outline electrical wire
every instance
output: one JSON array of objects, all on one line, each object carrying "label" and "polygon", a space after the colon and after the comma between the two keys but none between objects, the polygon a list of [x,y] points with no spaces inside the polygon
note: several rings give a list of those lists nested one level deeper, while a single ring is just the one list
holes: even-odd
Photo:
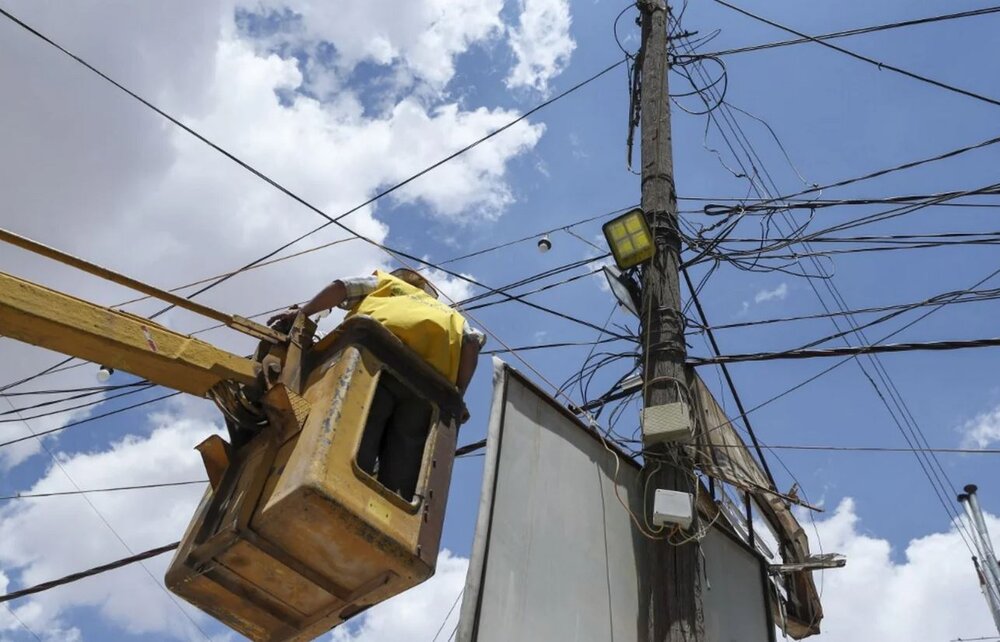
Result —
[{"label": "electrical wire", "polygon": [[[125,411],[141,407],[181,394],[178,391],[122,408],[117,409],[78,421],[71,422],[56,428],[36,433],[38,436],[56,433],[66,429],[118,414]],[[28,417],[27,419],[37,419],[59,414],[71,410],[89,407],[123,396],[145,390],[153,386],[148,382],[137,382],[127,386],[141,386],[134,390],[130,390],[104,399],[72,407]],[[612,340],[631,339],[626,335],[618,335],[598,326],[585,322],[581,322],[588,327],[599,330],[603,333],[609,334]],[[31,437],[22,437],[0,443],[0,448],[18,443],[33,438]],[[286,307],[285,306],[253,315],[249,318],[265,316]],[[522,348],[513,348],[507,347],[496,352],[510,353],[518,351]],[[223,326],[218,324],[193,332],[196,334]],[[538,275],[516,282],[520,284],[526,284],[538,278]],[[19,420],[4,420],[0,419],[0,423],[9,422],[13,423]],[[546,277],[551,270],[541,274]],[[530,347],[527,349],[539,349],[536,347]],[[605,343],[610,341],[599,341],[599,343]],[[554,287],[559,284],[553,284],[549,287]],[[560,283],[571,282],[568,280]],[[66,401],[63,399],[58,402]]]},{"label": "electrical wire", "polygon": [[[878,306],[812,314],[736,322],[712,326],[711,330],[720,330],[751,327],[788,322],[881,312],[898,311],[906,311],[938,304],[939,299],[953,297],[945,303],[951,305],[989,301],[1000,299],[1000,288],[985,290],[972,290],[953,292],[947,292],[928,299],[915,302],[882,306]],[[702,326],[692,325],[698,331],[705,330]]]},{"label": "electrical wire", "polygon": [[73,400],[101,394],[102,391],[87,392],[63,398],[21,407],[12,407],[11,410],[0,412],[0,417],[17,414],[19,418],[15,419],[0,419],[0,424],[19,422],[47,417],[60,414],[74,410],[83,409],[122,397],[138,393],[150,388],[153,384],[140,382],[135,386],[131,386],[123,392],[86,403],[59,409],[28,417],[20,418],[21,412],[28,410],[60,404]]},{"label": "electrical wire", "polygon": [[734,5],[724,0],[714,0],[715,2],[746,16],[823,46],[834,50],[856,59],[876,66],[880,71],[885,69],[928,84],[996,106],[1000,106],[1000,100],[948,84],[874,59],[809,35],[750,12]]},{"label": "electrical wire", "polygon": [[[972,196],[1000,195],[1000,189],[981,188],[977,190],[969,190],[917,195],[906,195],[872,198],[818,199],[791,199],[783,200],[780,209],[787,211],[798,209],[813,210],[844,206],[858,206],[878,204],[919,204],[933,200],[935,205],[955,207],[1000,207],[998,203],[949,203],[950,200]],[[737,209],[743,214],[753,214],[757,212],[768,214],[775,209],[775,205],[769,205],[770,199],[762,199],[759,204],[750,199],[732,199],[739,202]],[[708,215],[733,213],[734,207],[710,203],[701,210]],[[697,199],[707,201],[724,199]],[[937,200],[946,196],[948,200]]]},{"label": "electrical wire", "polygon": [[436,632],[431,642],[437,642],[438,638],[451,615],[454,610],[459,603],[464,593],[464,587],[460,591],[456,598],[451,607],[448,611],[438,630]]},{"label": "electrical wire", "polygon": [[[321,209],[206,137],[115,80],[94,66],[25,23],[5,9],[0,8],[0,14],[17,25],[74,60],[113,86],[152,110],[179,128],[308,209],[325,219],[325,223],[236,271],[222,277],[189,296],[193,297],[266,260],[301,240],[332,224],[360,239],[393,255],[400,255],[428,266],[440,269],[432,264],[389,247],[359,233],[340,222],[344,218],[383,198],[503,132],[541,110],[587,85],[625,63],[625,59],[615,62],[566,90],[540,103],[512,120],[444,158],[401,181],[379,192],[367,200],[334,217],[327,214]],[[167,308],[153,315],[163,314]],[[453,276],[457,276],[445,270],[441,270]]]},{"label": "electrical wire", "polygon": [[[444,265],[491,252],[533,239],[546,234],[563,231],[591,222],[616,215],[635,208],[638,204],[625,207],[572,221],[562,226],[536,232],[531,235],[503,242],[439,262],[438,265]],[[268,261],[261,262],[250,267],[204,278],[172,288],[168,291],[175,292],[237,274],[241,272],[271,265],[334,246],[347,241],[360,240],[354,237],[346,239],[340,239]],[[37,379],[48,374],[53,374],[84,365],[83,362],[65,367],[75,358],[69,357],[36,374],[8,384],[0,388],[0,397],[5,396],[2,392]],[[153,298],[147,295],[116,304],[111,308],[119,308]],[[283,310],[287,305],[249,316],[246,318],[254,319]],[[226,326],[220,323],[192,332],[192,336]],[[84,391],[82,389],[71,389],[66,392]],[[21,395],[26,393],[9,393],[9,395]]]},{"label": "electrical wire", "polygon": [[5,392],[13,388],[32,381],[49,374],[56,372],[61,368],[70,362],[73,361],[74,357],[68,357],[34,374],[0,386],[0,393]]},{"label": "electrical wire", "polygon": [[[374,197],[334,218],[330,217],[315,206],[222,148],[118,82],[0,7],[0,14],[73,59],[80,64],[201,141],[295,200],[325,218],[327,222],[302,235],[240,269],[201,288],[187,297],[192,298],[256,264],[271,258],[292,245],[331,224],[335,225],[369,244],[382,249],[398,260],[402,257],[439,270],[451,276],[481,287],[485,286],[466,276],[453,272],[422,259],[391,248],[363,235],[341,223],[339,220],[389,194],[507,129],[547,106],[569,95],[625,63],[627,58],[616,62],[559,94],[537,105],[512,121],[449,156],[402,181],[378,193]],[[537,304],[521,301],[527,305],[543,311],[550,311]],[[169,306],[149,317],[154,318],[170,310]],[[539,374],[535,369],[525,362],[526,367]],[[572,319],[566,315],[560,315],[567,319]]]},{"label": "electrical wire", "polygon": [[1000,6],[996,6],[972,10],[871,26],[840,31],[809,37],[805,37],[717,51],[705,55],[719,57],[782,47],[812,42],[853,36],[900,28],[971,17],[983,16],[1000,12]]},{"label": "electrical wire", "polygon": [[135,490],[174,487],[208,483],[207,480],[192,480],[194,481],[168,482],[103,488],[41,493],[19,493],[14,495],[0,496],[0,501],[6,501],[76,495],[102,493]]},{"label": "electrical wire", "polygon": [[[762,451],[760,442],[751,424],[728,368],[722,363],[720,368],[735,402],[747,433],[751,439],[762,468],[772,488],[777,489],[777,485]],[[687,270],[681,270],[683,277],[702,323],[708,328],[709,324],[703,308],[696,294],[693,283]],[[722,353],[711,330],[706,330],[707,338],[713,351],[717,356]]]},{"label": "electrical wire", "polygon": [[89,392],[95,393],[108,392],[145,385],[145,382],[135,382],[126,384],[56,389],[36,390],[7,393],[0,393],[0,398],[13,397],[42,396],[55,395],[62,395]]},{"label": "electrical wire", "polygon": [[[876,355],[867,355],[876,369],[877,376],[881,378],[883,383],[889,390],[889,394],[898,409],[903,413],[901,418],[896,414],[874,380],[863,367],[860,361],[857,361],[863,373],[872,385],[881,400],[892,417],[904,438],[910,446],[914,445],[911,440],[911,436],[907,434],[907,427],[911,431],[912,437],[918,439],[923,438],[926,444],[926,438],[912,414],[906,406],[898,390]],[[755,157],[757,165],[761,162],[759,157],[752,148],[735,119],[728,116],[725,109],[725,103],[721,103],[722,107],[721,113],[736,137],[737,143],[742,147],[754,169],[752,175],[744,168],[742,176],[748,178],[752,189],[757,190],[762,199],[768,190],[763,184],[758,185],[758,180],[761,176],[754,162]],[[947,472],[940,466],[940,462],[933,455],[925,462],[918,453],[917,460],[943,508],[952,520],[956,519],[956,514],[953,508],[942,496],[943,485],[938,469],[947,480]],[[815,258],[811,258],[818,275],[824,278],[824,283],[834,299],[838,307],[842,310],[849,309],[845,301],[831,281],[829,276]],[[742,166],[742,161],[729,142],[721,125],[714,118],[714,114],[710,113],[709,118],[714,121],[723,137],[737,161]],[[770,400],[771,401],[821,376],[833,369],[830,368],[809,379],[788,391]],[[830,311],[812,280],[810,278],[809,284],[817,295],[826,312]],[[788,225],[793,228],[791,233],[786,235],[792,237],[805,227],[800,225],[799,230],[795,230],[790,220]],[[957,150],[941,156],[935,159],[936,160],[968,150]],[[858,330],[858,334],[866,344],[871,343],[863,336],[863,331]],[[780,200],[771,194],[767,194],[771,202]],[[822,188],[814,186],[804,192],[817,191]],[[968,548],[969,543],[965,533],[962,533],[963,540]],[[765,168],[764,176],[773,183]],[[854,324],[852,316],[847,316],[849,323]],[[906,166],[899,166],[888,171],[895,171]],[[887,173],[886,169],[874,174],[878,175]],[[929,162],[927,158],[916,163]],[[770,224],[770,216],[766,219],[768,227]],[[861,178],[872,178],[871,174]],[[802,194],[792,194],[792,198]],[[908,163],[907,166],[914,166],[913,163]],[[766,236],[766,226],[763,234]],[[933,469],[936,463],[937,470]],[[853,178],[851,182],[858,180]],[[832,321],[837,324],[831,316]],[[961,523],[959,526],[961,534]]]},{"label": "electrical wire", "polygon": [[516,348],[482,351],[480,354],[488,356],[508,353],[512,351],[530,351],[544,349],[559,348],[563,347],[594,346],[622,340],[616,337],[612,337],[589,342],[585,341],[575,342],[559,342],[516,347]]},{"label": "electrical wire", "polygon": [[[532,295],[571,283],[598,274],[602,274],[602,270],[598,269],[571,276],[559,281],[545,285],[529,291],[521,293],[518,296],[522,297]],[[463,310],[474,310],[493,306],[507,301],[494,301],[481,304],[469,306],[463,306]]]},{"label": "electrical wire", "polygon": [[[816,185],[800,191],[779,196],[763,195],[754,203],[759,206],[778,203],[778,207],[783,207],[785,203],[806,195],[826,191],[851,185],[929,164],[953,158],[969,152],[992,146],[1000,143],[1000,137],[993,137],[976,143],[957,148],[941,153],[896,165],[860,175],[821,185]],[[741,213],[742,206],[735,206],[727,210],[723,208],[711,213],[717,215]]]},{"label": "electrical wire", "polygon": [[577,226],[617,215],[636,208],[638,204],[628,206],[578,220],[562,226],[535,232],[529,235],[490,246],[439,262],[438,265],[444,265],[475,257],[524,242],[536,239],[545,235],[561,231],[567,231]]},{"label": "electrical wire", "polygon": [[0,448],[8,446],[39,437],[64,431],[64,430],[119,414],[127,411],[146,406],[173,397],[177,396],[184,393],[177,391],[110,411],[65,424],[55,428],[47,430],[35,432],[31,435],[2,442],[0,442]]},{"label": "electrical wire", "polygon": [[[945,447],[919,448],[911,448],[880,446],[844,446],[800,444],[789,444],[775,445],[767,445],[767,449],[784,450],[834,452],[892,453],[907,453],[922,452],[944,454],[959,454],[966,455],[970,454],[991,455],[1000,455],[1000,449],[950,448]],[[743,446],[722,444],[713,444],[713,448],[741,448]]]},{"label": "electrical wire", "polygon": [[[137,555],[104,515],[97,508],[86,494],[80,494],[83,500],[129,554],[133,556],[128,563],[139,562],[141,567],[154,586],[161,590],[168,600],[172,603],[207,642],[212,640],[191,615],[180,604],[177,599],[158,580],[142,562],[144,553]],[[49,456],[55,466],[76,490],[81,489],[75,480],[69,473],[63,463],[46,445],[39,435],[43,434],[35,432],[26,421],[21,421],[39,447]],[[15,598],[45,590],[87,576],[85,571],[84,575],[74,574],[73,579],[64,578],[38,586],[20,590],[0,597],[0,602],[5,602]],[[13,407],[11,400],[6,398],[7,403]]]},{"label": "electrical wire", "polygon": [[[102,573],[116,569],[173,551],[179,547],[180,541],[151,549],[102,565],[68,575],[58,579],[37,584],[26,588],[0,595],[0,603],[7,602],[62,586]],[[206,635],[207,640],[211,639]]]},{"label": "electrical wire", "polygon": [[975,348],[994,347],[1000,346],[1000,337],[990,338],[928,342],[915,342],[892,344],[880,344],[820,349],[800,349],[777,352],[767,352],[721,355],[713,357],[690,357],[687,363],[694,366],[731,363],[768,361],[780,359],[792,359],[855,356],[859,355],[919,351],[948,351]]},{"label": "electrical wire", "polygon": [[[120,394],[67,408],[60,409],[26,418],[27,419],[36,419],[60,414],[64,412],[91,407],[124,396],[145,390],[153,386],[151,382],[143,381],[122,385],[121,388],[137,388]],[[565,270],[567,266],[561,266],[519,281],[511,285],[523,285]],[[523,296],[537,292],[554,288],[590,275],[592,273],[586,273],[559,282],[547,285],[539,289],[517,296]],[[6,413],[0,413],[0,416],[11,413],[45,405],[50,405],[62,403],[76,397],[69,397],[61,399],[54,400],[31,406],[19,408]],[[257,318],[284,309],[286,305],[278,308],[253,315],[248,318]],[[595,260],[599,260],[605,257],[598,257],[594,259],[589,259],[569,264],[568,267],[576,267]],[[194,335],[224,326],[224,324],[218,324],[190,333]],[[611,340],[629,339],[629,336],[612,333]],[[519,350],[517,347],[495,351],[495,353],[508,353]],[[500,301],[478,306],[472,306],[468,309],[474,309],[504,302]],[[20,419],[0,419],[0,423],[15,423]],[[117,387],[99,387],[92,390],[100,392],[109,389],[113,389]],[[4,443],[0,443],[0,447],[19,442],[19,439]],[[73,422],[63,427],[65,428],[77,425],[81,422]],[[583,322],[587,327],[598,328],[598,326]],[[482,297],[471,297],[465,300],[477,300]],[[83,396],[97,393],[90,391],[86,391]],[[140,407],[146,404],[142,403],[128,408]],[[504,286],[499,290],[503,290],[513,286]],[[465,301],[460,301],[457,305],[461,305]],[[529,347],[528,349],[539,349],[536,347]],[[575,318],[574,322],[581,322]]]},{"label": "electrical wire", "polygon": [[35,638],[38,642],[42,642],[41,637],[30,628],[26,624],[14,611],[8,604],[3,604],[6,610],[22,628]]}]

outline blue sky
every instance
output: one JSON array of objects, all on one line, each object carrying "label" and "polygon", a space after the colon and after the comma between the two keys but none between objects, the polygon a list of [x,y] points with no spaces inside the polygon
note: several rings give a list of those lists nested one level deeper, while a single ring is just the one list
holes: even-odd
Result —
[{"label": "blue sky", "polygon": [[[89,58],[331,212],[341,211],[544,99],[545,91],[508,81],[518,60],[506,31],[517,26],[524,5],[509,1],[495,15],[491,35],[470,34],[445,56],[455,67],[443,80],[413,61],[426,53],[400,32],[388,38],[404,52],[387,63],[354,42],[335,41],[341,25],[292,3],[271,2],[269,13],[250,3],[219,8],[192,27],[168,4],[144,10],[103,8],[105,24],[90,16],[85,2],[56,13],[22,3],[2,3]],[[17,64],[0,65],[0,80],[17,104],[0,123],[13,142],[0,166],[46,176],[45,188],[28,189],[10,181],[23,214],[0,215],[4,225],[168,287],[231,268],[320,221],[189,142],[82,71],[5,25],[0,28],[0,52]],[[531,118],[530,125],[483,146],[468,174],[431,173],[406,192],[346,220],[368,231],[381,229],[386,243],[436,261],[637,203],[640,183],[624,166],[628,90],[624,69],[618,69]],[[826,184],[995,137],[998,108],[876,68],[814,43],[726,57],[727,101],[765,121],[776,131],[791,163],[763,125],[746,116],[740,122],[781,193]],[[769,456],[780,487],[791,487],[790,469],[813,502],[833,511],[849,497],[854,539],[833,541],[884,541],[890,570],[910,569],[909,543],[949,532],[949,520],[911,454],[780,451],[783,466]],[[905,447],[897,428],[856,364],[849,363],[752,415],[752,423],[765,443]],[[963,429],[1000,406],[995,349],[886,355],[882,362],[932,446],[962,446]],[[990,245],[838,256],[826,264],[851,308],[913,301],[969,286],[997,268],[997,252]],[[1000,17],[986,16],[839,40],[841,47],[998,99],[1000,63],[991,45]],[[298,265],[247,274],[205,300],[244,315],[306,297],[326,279],[374,268],[378,256],[350,242]],[[805,280],[780,273],[749,273],[723,265],[700,295],[712,324],[819,312],[821,306]],[[981,7],[978,3],[746,2],[739,5],[810,34]],[[999,150],[991,148],[822,194],[827,198],[878,197],[970,189],[995,182]],[[714,129],[705,137],[705,117],[673,110],[675,178],[680,196],[744,197],[749,189],[706,148],[726,149]],[[625,4],[602,1],[570,4],[572,55],[545,78],[555,94],[621,58],[611,23]],[[545,255],[528,242],[448,266],[496,286],[594,254],[592,246],[559,231]],[[511,302],[472,313],[480,323],[512,346],[595,339],[596,332]],[[721,29],[704,52],[783,39],[788,35],[711,2],[689,3],[683,26],[702,35]],[[897,336],[895,342],[996,336],[996,303],[976,303],[946,308]],[[730,369],[748,408],[832,365],[828,359],[737,364]],[[483,460],[457,461],[442,546],[461,557],[469,554]],[[856,231],[865,234],[994,231],[991,208],[931,208]],[[68,457],[107,450],[126,435],[149,436],[158,424],[137,411],[79,427],[46,445]],[[828,319],[718,332],[724,353],[768,351],[794,347],[834,331]],[[593,276],[534,297],[537,302],[601,326],[615,305]],[[89,640],[172,639],[162,629],[128,633],[110,611],[81,604],[60,605],[59,622]],[[940,455],[954,484],[979,483],[985,510],[1000,515],[1000,493],[992,455]],[[413,133],[364,128],[411,100],[433,119],[447,107],[485,118],[466,130],[460,121]],[[10,254],[0,267],[109,303],[124,298],[116,292]],[[524,359],[559,384],[579,369],[587,347],[525,353]],[[461,431],[461,444],[484,437],[491,386],[486,358],[467,397],[473,418]],[[21,491],[50,476],[51,460],[42,451],[3,471],[0,492]],[[874,206],[818,210],[813,229],[879,210]],[[257,66],[215,67],[226,50],[220,43],[243,45]],[[52,363],[53,355],[20,351],[1,340],[26,373]],[[627,359],[600,372],[591,389],[600,393],[632,366]],[[734,404],[712,368],[700,372],[730,413]],[[619,24],[625,48],[636,49],[631,11]],[[878,339],[914,317],[912,313],[869,331]],[[600,221],[572,229],[599,245]],[[18,586],[20,564],[1,555],[5,574]],[[292,150],[268,153],[275,132],[282,132]],[[739,236],[759,235],[758,219],[748,219],[736,229]],[[691,355],[710,354],[700,335],[690,336]],[[171,411],[175,420],[210,415],[185,407]],[[180,531],[149,537],[149,546],[175,539]],[[675,92],[691,91],[675,73],[669,79]],[[57,88],[38,78],[49,70],[61,81]],[[248,345],[230,337],[218,339],[236,351]],[[12,640],[32,639],[12,628],[0,634]],[[268,90],[280,94],[276,105],[261,105]],[[617,311],[611,321],[635,326],[634,320]],[[706,225],[706,216],[686,212],[689,222]],[[170,322],[192,330],[191,320],[179,315]],[[970,592],[976,592],[971,567],[964,569]],[[946,629],[955,637],[989,632]],[[240,78],[231,88],[220,68]],[[95,414],[118,406],[110,401],[93,409]],[[200,43],[183,52],[177,42]]]}]

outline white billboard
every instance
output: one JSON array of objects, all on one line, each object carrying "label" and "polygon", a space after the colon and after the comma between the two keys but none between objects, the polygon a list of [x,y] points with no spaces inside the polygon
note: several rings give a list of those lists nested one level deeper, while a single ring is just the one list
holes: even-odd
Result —
[{"label": "white billboard", "polygon": [[[664,541],[647,539],[636,527],[628,511],[642,519],[643,511],[639,467],[631,458],[608,444],[567,410],[511,368],[497,361],[480,508],[458,631],[459,642],[550,642],[558,639],[585,642],[646,642],[648,636],[647,605],[649,599],[648,560],[653,546],[669,546]],[[706,638],[708,642],[773,642],[774,631],[768,599],[769,589],[764,560],[722,525],[711,528],[701,543],[704,561],[701,578]]]}]

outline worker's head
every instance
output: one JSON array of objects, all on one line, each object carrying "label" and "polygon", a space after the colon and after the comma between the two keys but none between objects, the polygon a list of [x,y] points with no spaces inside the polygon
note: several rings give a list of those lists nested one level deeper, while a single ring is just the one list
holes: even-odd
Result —
[{"label": "worker's head", "polygon": [[413,286],[421,289],[429,295],[436,299],[439,295],[436,289],[421,275],[415,271],[407,268],[400,268],[390,272],[393,276]]}]

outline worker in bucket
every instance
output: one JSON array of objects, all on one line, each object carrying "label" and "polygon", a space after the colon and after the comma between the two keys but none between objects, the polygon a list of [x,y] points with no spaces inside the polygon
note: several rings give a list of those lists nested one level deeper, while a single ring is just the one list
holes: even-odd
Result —
[{"label": "worker in bucket", "polygon": [[[349,311],[347,316],[368,315],[378,321],[452,383],[464,394],[475,372],[480,351],[486,340],[485,335],[468,324],[460,313],[438,301],[438,292],[425,278],[413,270],[403,268],[387,273],[378,270],[371,276],[334,280],[301,308],[293,307],[269,319],[268,325],[289,324],[299,312],[309,316],[338,306]],[[357,457],[359,467],[376,476],[383,485],[408,500],[412,497],[419,473],[423,449],[430,427],[431,407],[388,378],[377,388]],[[467,411],[460,420],[468,420]]]}]

